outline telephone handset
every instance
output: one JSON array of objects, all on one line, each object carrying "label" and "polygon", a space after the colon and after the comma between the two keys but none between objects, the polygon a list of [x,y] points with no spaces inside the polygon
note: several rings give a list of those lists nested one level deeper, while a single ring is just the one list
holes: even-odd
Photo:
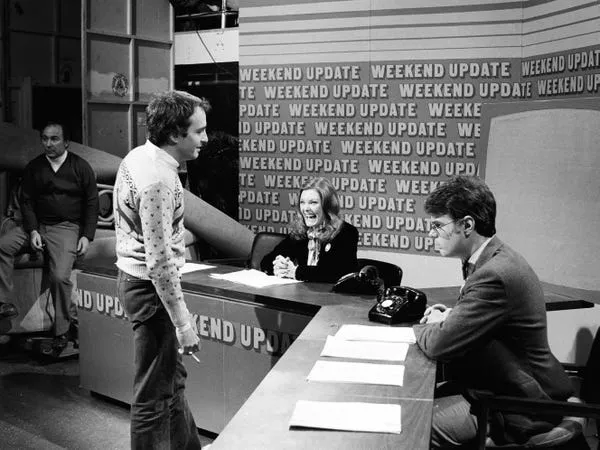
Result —
[{"label": "telephone handset", "polygon": [[383,286],[383,282],[379,276],[379,271],[375,266],[371,265],[365,266],[358,272],[349,273],[341,277],[335,284],[332,289],[334,292],[360,294],[370,294],[375,295],[379,294]]},{"label": "telephone handset", "polygon": [[426,308],[427,299],[425,293],[416,289],[404,286],[395,286],[385,289],[383,295],[378,295],[378,300],[375,306],[372,307],[368,314],[369,320],[387,324],[408,323],[418,321],[423,315]]}]

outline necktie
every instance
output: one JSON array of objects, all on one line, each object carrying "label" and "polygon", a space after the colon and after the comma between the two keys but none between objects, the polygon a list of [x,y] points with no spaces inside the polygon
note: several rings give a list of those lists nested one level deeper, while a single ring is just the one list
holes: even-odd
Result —
[{"label": "necktie", "polygon": [[465,279],[473,272],[475,268],[474,264],[469,263],[468,261],[464,261],[462,265],[462,269],[463,279]]}]

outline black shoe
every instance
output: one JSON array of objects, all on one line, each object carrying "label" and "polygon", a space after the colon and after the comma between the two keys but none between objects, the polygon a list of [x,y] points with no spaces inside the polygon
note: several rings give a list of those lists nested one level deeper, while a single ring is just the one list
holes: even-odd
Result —
[{"label": "black shoe", "polygon": [[0,319],[10,319],[15,317],[19,314],[17,309],[14,305],[10,303],[0,302]]},{"label": "black shoe", "polygon": [[68,333],[69,339],[69,340],[73,342],[73,347],[77,349],[79,348],[78,331],[78,324],[75,322],[71,322]]}]

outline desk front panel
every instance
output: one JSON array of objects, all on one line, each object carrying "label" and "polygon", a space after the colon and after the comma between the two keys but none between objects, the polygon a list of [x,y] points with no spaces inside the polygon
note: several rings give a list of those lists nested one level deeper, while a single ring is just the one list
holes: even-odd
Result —
[{"label": "desk front panel", "polygon": [[[188,372],[187,395],[192,411],[199,427],[218,434],[300,333],[313,316],[278,310],[245,302],[236,302],[235,297],[215,296],[184,291],[185,299],[191,313],[199,315],[198,327],[202,342],[202,347],[198,354],[200,365],[190,358],[184,358]],[[116,293],[116,277],[83,272],[78,274],[80,337],[80,374],[82,388],[128,403],[131,401],[133,378],[133,332]]]}]

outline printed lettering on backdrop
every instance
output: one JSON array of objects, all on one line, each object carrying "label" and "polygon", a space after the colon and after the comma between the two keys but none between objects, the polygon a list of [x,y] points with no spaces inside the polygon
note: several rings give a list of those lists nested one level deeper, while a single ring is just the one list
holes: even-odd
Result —
[{"label": "printed lettering on backdrop", "polygon": [[545,99],[560,96],[587,96],[597,94],[600,88],[600,49],[592,48],[521,60],[510,59],[496,60],[377,63],[256,66],[240,67],[240,169],[239,220],[255,231],[266,230],[284,232],[296,212],[300,187],[312,177],[322,176],[331,180],[341,197],[342,217],[359,229],[361,249],[433,254],[433,240],[427,236],[431,221],[424,211],[424,200],[429,193],[453,175],[483,175],[485,170],[485,146],[480,141],[482,107],[485,103]]}]

